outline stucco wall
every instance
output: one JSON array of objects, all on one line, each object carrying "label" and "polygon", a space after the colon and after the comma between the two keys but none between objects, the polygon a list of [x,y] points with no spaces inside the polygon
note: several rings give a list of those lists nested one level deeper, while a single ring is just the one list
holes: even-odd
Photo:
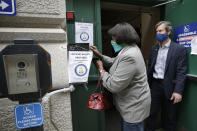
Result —
[{"label": "stucco wall", "polygon": [[[0,51],[8,44],[12,44],[14,39],[19,38],[30,38],[38,41],[41,46],[50,53],[51,57],[52,76],[52,80],[53,86],[52,90],[55,90],[68,87],[67,59],[67,43],[65,27],[66,27],[65,14],[66,11],[65,6],[66,5],[65,0],[16,0],[17,16],[0,16]],[[44,130],[49,131],[72,131],[72,120],[71,109],[70,92],[66,93],[59,93],[52,95],[50,99],[42,102],[43,106],[44,118]],[[6,98],[0,98],[0,131],[12,131],[16,130],[14,122],[14,106],[18,104],[18,102],[13,102]]]}]

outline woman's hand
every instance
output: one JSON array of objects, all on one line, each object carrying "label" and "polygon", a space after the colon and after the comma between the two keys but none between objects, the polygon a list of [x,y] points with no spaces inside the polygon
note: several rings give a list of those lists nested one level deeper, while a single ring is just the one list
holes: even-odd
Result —
[{"label": "woman's hand", "polygon": [[96,46],[90,46],[90,48],[96,56],[100,58],[101,60],[103,57],[103,56],[98,50]]},{"label": "woman's hand", "polygon": [[99,71],[104,69],[103,66],[103,65],[102,61],[98,60],[95,62],[95,64],[96,66]]}]

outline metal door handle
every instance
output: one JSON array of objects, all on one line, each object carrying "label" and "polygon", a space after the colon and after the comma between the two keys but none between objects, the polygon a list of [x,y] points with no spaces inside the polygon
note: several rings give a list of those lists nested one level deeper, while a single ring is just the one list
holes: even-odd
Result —
[{"label": "metal door handle", "polygon": [[189,74],[186,75],[189,80],[196,81],[197,83],[197,75]]}]

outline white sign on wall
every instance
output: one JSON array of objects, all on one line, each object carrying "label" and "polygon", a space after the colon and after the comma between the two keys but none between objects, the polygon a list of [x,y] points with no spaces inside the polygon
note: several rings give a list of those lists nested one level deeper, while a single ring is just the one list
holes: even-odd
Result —
[{"label": "white sign on wall", "polygon": [[93,52],[91,51],[89,51],[89,44],[87,43],[76,43],[74,44],[69,44],[68,47],[68,53],[69,59],[68,57],[69,62],[68,67],[69,79],[69,83],[86,83],[88,82],[88,78],[89,74],[90,66],[93,54]]},{"label": "white sign on wall", "polygon": [[75,42],[78,43],[89,43],[89,45],[93,45],[93,23],[89,23],[75,22]]},{"label": "white sign on wall", "polygon": [[191,54],[193,55],[197,55],[197,37],[194,37],[191,41]]},{"label": "white sign on wall", "polygon": [[92,52],[90,51],[69,51],[69,67],[68,65],[69,69],[68,71],[69,73],[69,83],[84,83],[88,82],[88,78],[90,67],[91,62],[92,58]]}]

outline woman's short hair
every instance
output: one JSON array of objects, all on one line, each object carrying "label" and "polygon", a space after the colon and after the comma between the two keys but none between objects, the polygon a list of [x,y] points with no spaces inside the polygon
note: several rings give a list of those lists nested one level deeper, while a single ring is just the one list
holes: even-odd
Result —
[{"label": "woman's short hair", "polygon": [[140,41],[139,37],[136,31],[135,30],[129,23],[123,22],[124,23],[119,23],[115,25],[115,26],[108,30],[108,34],[111,36],[115,37],[117,45],[118,44],[124,44],[122,43],[130,45],[134,44],[138,44]]},{"label": "woman's short hair", "polygon": [[160,25],[164,24],[165,26],[166,31],[169,32],[167,31],[172,31],[172,26],[171,22],[167,21],[161,21],[159,22],[155,25],[155,29],[157,29]]}]

